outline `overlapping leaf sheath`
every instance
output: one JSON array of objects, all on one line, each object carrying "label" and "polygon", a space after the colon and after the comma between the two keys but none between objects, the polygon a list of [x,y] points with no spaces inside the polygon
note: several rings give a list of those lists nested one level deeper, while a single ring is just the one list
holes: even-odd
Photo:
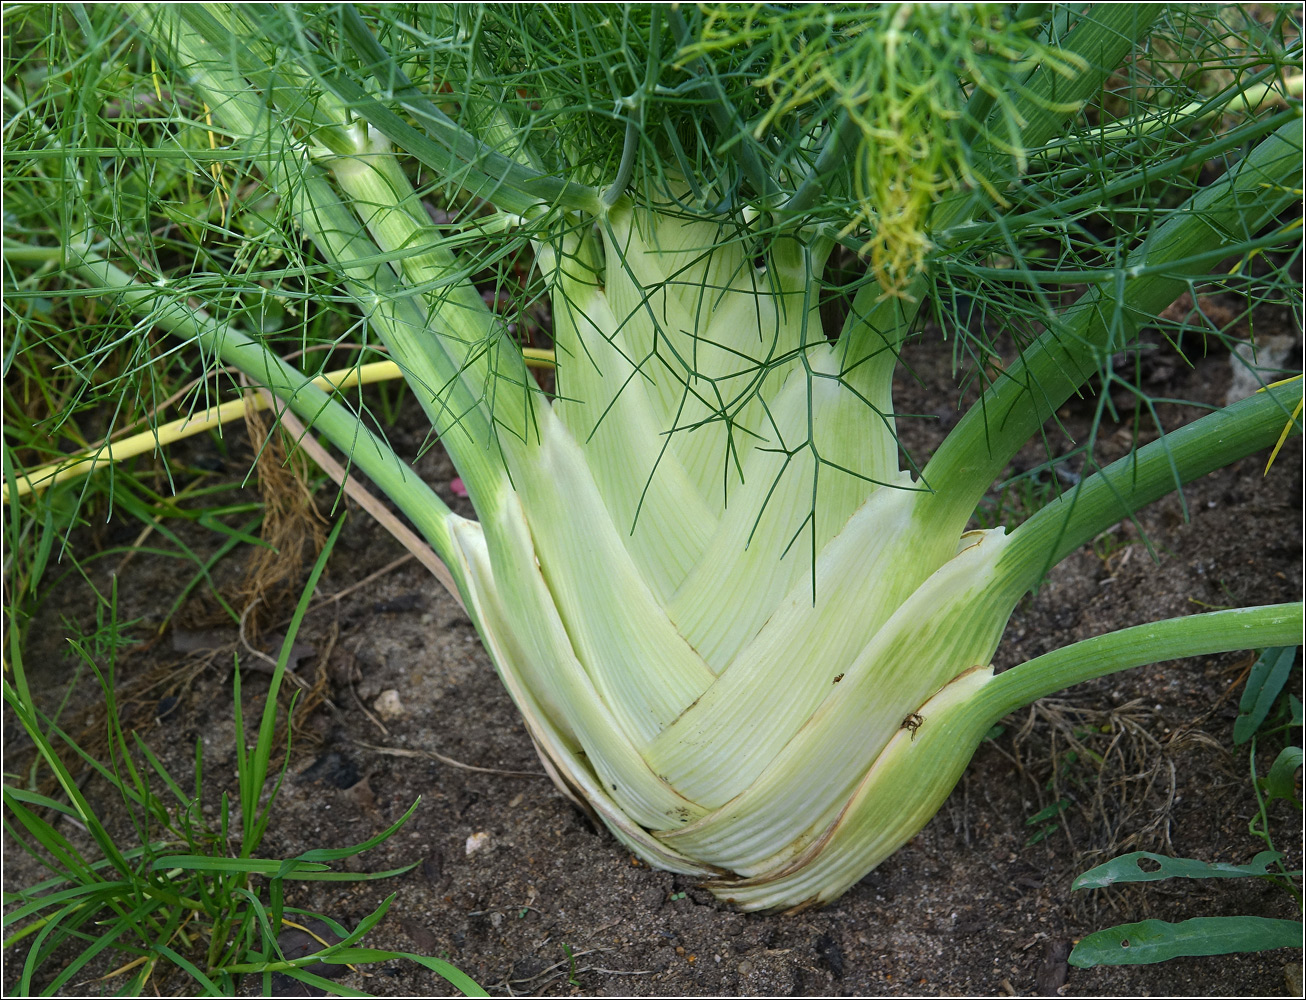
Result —
[{"label": "overlapping leaf sheath", "polygon": [[[891,420],[866,433],[866,403],[888,415],[887,381],[868,363],[854,378],[840,371],[815,314],[809,250],[780,244],[758,261],[707,224],[618,212],[602,235],[572,239],[544,259],[553,280],[558,366],[557,400],[538,411],[537,441],[508,454],[515,492],[482,516],[484,536],[469,523],[458,534],[483,635],[538,744],[566,785],[589,801],[617,836],[643,858],[659,866],[714,876],[715,890],[748,906],[791,906],[833,898],[902,841],[866,835],[847,812],[900,732],[910,740],[940,724],[933,707],[960,675],[979,682],[1017,596],[996,569],[1007,539],[1001,530],[967,533],[942,566],[920,559],[914,482],[896,468]],[[891,794],[909,836],[938,807],[937,797],[918,799],[906,777]],[[841,859],[839,874],[814,886],[801,873],[832,854]]]}]

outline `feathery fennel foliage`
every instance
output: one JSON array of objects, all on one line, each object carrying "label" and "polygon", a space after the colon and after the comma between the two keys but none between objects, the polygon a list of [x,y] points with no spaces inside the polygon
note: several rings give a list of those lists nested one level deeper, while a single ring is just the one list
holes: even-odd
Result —
[{"label": "feathery fennel foliage", "polygon": [[[1187,6],[672,5],[211,6],[96,12],[98,76],[75,93],[55,83],[56,51],[18,67],[5,157],[31,190],[6,237],[17,358],[38,350],[37,295],[116,305],[89,357],[126,343],[148,346],[116,375],[121,395],[141,394],[157,364],[224,364],[270,387],[396,501],[442,557],[556,782],[651,864],[704,876],[717,894],[747,908],[795,907],[832,900],[929,821],[992,722],[1015,707],[1080,680],[1162,658],[1296,641],[1300,605],[1220,612],[1103,635],[995,675],[989,663],[1013,607],[1055,562],[1142,505],[1273,441],[1290,422],[1301,384],[1282,385],[1180,428],[1168,428],[1131,372],[1155,327],[1182,353],[1227,333],[1157,317],[1184,292],[1223,288],[1256,303],[1295,303],[1299,229],[1289,221],[1301,162],[1300,49],[1284,12],[1272,24],[1232,23]],[[1121,386],[1136,398],[1134,422],[1161,435],[1123,461],[1099,469],[1087,440],[1083,482],[1013,529],[965,530],[981,496],[1074,392],[1096,391],[1099,424]],[[360,401],[331,397],[310,382],[330,352],[287,363],[291,351],[348,343],[395,359],[466,484],[479,520],[454,516],[367,424]],[[926,463],[900,448],[891,388],[901,349],[928,319],[952,341],[962,381],[979,399]],[[486,304],[486,289],[550,311],[557,387],[546,394],[527,370],[510,320]],[[152,204],[150,176],[182,171],[193,199]],[[148,93],[113,94],[113,74],[130,61],[154,83]]]}]

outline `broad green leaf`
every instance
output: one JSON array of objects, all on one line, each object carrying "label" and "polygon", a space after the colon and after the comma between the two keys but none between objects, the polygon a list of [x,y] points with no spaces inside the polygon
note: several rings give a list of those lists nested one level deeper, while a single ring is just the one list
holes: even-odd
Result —
[{"label": "broad green leaf", "polygon": [[[1072,885],[1072,889],[1099,888],[1118,883],[1159,881],[1174,878],[1239,878],[1269,875],[1268,867],[1283,857],[1279,852],[1265,851],[1257,854],[1249,864],[1241,866],[1224,863],[1210,864],[1192,859],[1169,857],[1148,852],[1137,852],[1121,856],[1080,875]],[[1139,863],[1146,858],[1160,867],[1151,871],[1143,869]]]},{"label": "broad green leaf", "polygon": [[1260,727],[1287,680],[1298,651],[1295,647],[1276,647],[1265,650],[1252,667],[1239,707],[1240,713],[1234,724],[1234,741],[1237,746],[1246,743]]},{"label": "broad green leaf", "polygon": [[1303,765],[1303,750],[1299,747],[1287,747],[1282,750],[1272,765],[1269,773],[1260,783],[1269,801],[1276,799],[1285,799],[1291,801],[1300,809],[1301,804],[1297,796],[1295,774]]},{"label": "broad green leaf", "polygon": [[1260,951],[1284,947],[1301,947],[1303,924],[1298,921],[1247,916],[1194,918],[1177,923],[1153,920],[1121,925],[1090,934],[1077,944],[1069,957],[1069,964],[1081,968],[1090,968],[1100,965],[1135,965],[1156,963],[1178,957],[1215,955]]}]

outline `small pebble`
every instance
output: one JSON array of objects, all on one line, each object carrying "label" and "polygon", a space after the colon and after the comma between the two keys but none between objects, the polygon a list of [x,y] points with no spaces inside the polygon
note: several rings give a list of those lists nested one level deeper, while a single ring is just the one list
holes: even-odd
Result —
[{"label": "small pebble", "polygon": [[747,960],[743,960],[737,965],[737,970],[740,975],[747,976],[753,971],[753,964]]},{"label": "small pebble", "polygon": [[489,844],[491,838],[489,832],[479,831],[469,836],[466,841],[465,848],[465,854],[470,855],[483,848]]},{"label": "small pebble", "polygon": [[396,689],[388,689],[381,692],[373,703],[373,708],[383,720],[390,721],[400,718],[405,714],[406,710]]}]

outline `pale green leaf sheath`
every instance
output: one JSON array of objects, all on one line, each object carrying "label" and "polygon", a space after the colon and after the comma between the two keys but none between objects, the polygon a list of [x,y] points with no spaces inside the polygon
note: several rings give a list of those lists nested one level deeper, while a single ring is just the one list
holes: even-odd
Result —
[{"label": "pale green leaf sheath", "polygon": [[[1253,85],[1284,98],[1193,152],[1186,140],[1159,142],[1155,118],[1124,119],[1095,157],[1075,157],[1070,142],[1106,142],[1081,109],[1159,26],[1172,33],[1186,15],[1120,5],[1004,9],[889,4],[823,8],[509,6],[276,8],[215,5],[133,10],[136,22],[254,168],[406,378],[467,485],[478,520],[423,509],[411,472],[324,393],[300,393],[297,372],[264,346],[173,300],[158,323],[266,380],[341,450],[360,449],[358,467],[398,501],[448,565],[484,642],[553,779],[649,864],[706,877],[712,891],[746,909],[792,908],[832,901],[923,827],[943,801],[992,723],[1020,705],[1086,678],[1165,658],[1296,642],[1301,606],[1223,611],[1092,639],[996,675],[991,661],[1015,605],[1059,559],[1149,501],[1278,439],[1301,390],[1282,385],[1180,428],[1084,481],[1017,527],[966,530],[977,504],[1027,440],[1137,339],[1138,330],[1223,261],[1299,239],[1275,224],[1299,185],[1301,121],[1268,70]],[[901,456],[891,389],[901,350],[930,308],[961,354],[974,349],[962,300],[1012,311],[1019,350],[922,469]],[[548,304],[557,382],[547,394],[536,384],[504,319],[486,305],[472,277],[495,266]],[[1141,227],[1104,252],[1078,226],[1118,196]],[[78,263],[143,313],[156,294],[85,253]],[[1197,123],[1218,115],[1235,94],[1172,101]],[[1190,184],[1200,163],[1223,155],[1227,168],[1204,190]],[[467,210],[459,224],[436,224],[427,209],[440,200]],[[840,330],[822,322],[835,291],[848,312]],[[1074,269],[1035,256],[1055,236]],[[827,275],[837,245],[852,282]],[[1189,184],[1155,199],[1156,183]]]}]

